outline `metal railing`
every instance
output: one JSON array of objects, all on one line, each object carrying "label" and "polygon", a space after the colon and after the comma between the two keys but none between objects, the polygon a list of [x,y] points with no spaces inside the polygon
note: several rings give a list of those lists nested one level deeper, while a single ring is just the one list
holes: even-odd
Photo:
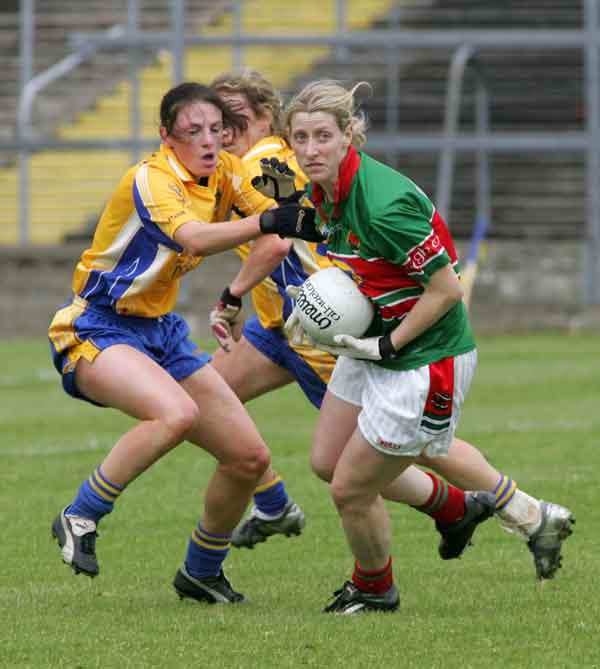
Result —
[{"label": "metal railing", "polygon": [[[240,19],[242,0],[233,1],[233,28],[230,35],[183,35],[185,0],[172,0],[172,30],[165,32],[139,32],[136,20],[137,0],[128,0],[130,19],[126,30],[88,37],[86,43],[64,61],[73,64],[93,52],[105,50],[124,50],[134,54],[136,48],[151,47],[169,49],[173,54],[173,82],[181,81],[185,48],[196,45],[228,46],[232,48],[236,66],[244,63],[244,48],[249,46],[282,45],[289,47],[324,46],[340,51],[355,46],[378,46],[388,55],[399,49],[412,47],[421,50],[455,50],[454,65],[449,74],[445,126],[441,133],[415,134],[402,133],[395,127],[396,119],[386,125],[386,132],[370,132],[368,150],[381,152],[402,151],[439,152],[440,160],[438,175],[438,206],[448,216],[453,177],[455,152],[476,152],[479,163],[478,208],[489,210],[489,181],[485,166],[490,152],[581,151],[585,153],[586,181],[586,230],[583,242],[584,280],[583,300],[587,303],[600,303],[600,36],[598,0],[584,0],[584,27],[580,30],[534,29],[488,30],[484,29],[412,30],[395,29],[346,33],[344,23],[345,0],[336,0],[338,22],[334,35],[260,35],[243,33]],[[558,132],[490,133],[485,122],[485,88],[479,76],[476,109],[480,121],[474,133],[458,133],[452,115],[458,113],[463,68],[474,53],[498,48],[560,50],[579,49],[583,51],[585,74],[585,129],[581,131]],[[25,245],[29,239],[28,198],[30,152],[43,149],[128,149],[133,153],[157,145],[139,136],[139,108],[136,112],[137,66],[130,67],[132,98],[131,138],[127,140],[42,140],[33,138],[30,127],[31,109],[42,82],[53,75],[47,73],[31,78],[31,24],[34,0],[22,0],[22,88],[18,120],[19,134],[14,141],[0,141],[0,147],[18,151],[21,157],[20,188],[20,242]],[[397,90],[397,79],[393,78],[394,67],[389,67],[389,91]]]},{"label": "metal railing", "polygon": [[[489,130],[489,95],[484,71],[481,63],[476,60],[476,48],[470,45],[463,45],[454,52],[450,64],[447,81],[444,115],[443,137],[450,139],[457,137],[463,81],[467,66],[471,61],[476,77],[475,106],[475,137],[483,137]],[[438,165],[436,194],[435,198],[436,206],[445,218],[446,222],[450,225],[451,199],[453,188],[456,147],[449,144],[442,148]],[[489,150],[483,146],[479,146],[476,153],[476,218],[484,217],[488,222],[490,218],[490,199]]]}]

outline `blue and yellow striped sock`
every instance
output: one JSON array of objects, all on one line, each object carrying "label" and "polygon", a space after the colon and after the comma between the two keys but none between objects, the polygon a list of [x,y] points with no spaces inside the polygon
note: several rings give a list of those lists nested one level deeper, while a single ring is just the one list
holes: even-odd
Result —
[{"label": "blue and yellow striped sock", "polygon": [[230,535],[219,535],[211,533],[203,528],[200,521],[191,536],[185,560],[185,566],[188,573],[195,578],[202,578],[218,575],[222,567],[222,564],[230,549]]},{"label": "blue and yellow striped sock", "polygon": [[125,488],[109,481],[102,473],[99,466],[92,474],[80,487],[77,495],[71,504],[66,510],[66,514],[92,519],[98,524],[102,517],[110,513],[113,509],[114,503]]},{"label": "blue and yellow striped sock", "polygon": [[500,511],[506,507],[507,505],[513,498],[517,489],[517,484],[509,477],[502,474],[496,486],[493,491],[496,497],[496,512]]},{"label": "blue and yellow striped sock", "polygon": [[276,476],[273,480],[256,488],[254,495],[254,500],[256,507],[260,513],[269,516],[280,516],[289,500],[284,484],[280,476]]}]

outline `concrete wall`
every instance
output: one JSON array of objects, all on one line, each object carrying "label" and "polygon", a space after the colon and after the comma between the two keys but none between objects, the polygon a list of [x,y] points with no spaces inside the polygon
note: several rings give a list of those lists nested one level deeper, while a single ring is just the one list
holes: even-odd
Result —
[{"label": "concrete wall", "polygon": [[[581,244],[577,242],[514,242],[490,242],[474,289],[471,313],[476,332],[503,332],[537,330],[547,328],[566,330],[592,330],[600,333],[600,306],[586,308],[581,301]],[[81,245],[71,245],[60,248],[0,248],[0,337],[30,337],[45,336],[48,324],[56,308],[69,298],[72,270],[82,249]],[[208,336],[207,315],[223,288],[240,266],[237,257],[231,252],[208,258],[185,278],[184,300],[179,309],[188,317],[195,335]],[[250,309],[250,302],[246,299],[246,307]]]},{"label": "concrete wall", "polygon": [[[57,308],[69,299],[73,269],[84,247],[79,244],[70,244],[59,248],[31,247],[0,247],[0,338],[46,336],[48,324]],[[239,261],[232,251],[205,259],[200,267],[186,276],[182,293],[186,297],[179,310],[185,314],[195,332],[200,336],[209,335],[207,319],[210,309],[231,277],[233,277],[239,267]]]},{"label": "concrete wall", "polygon": [[477,331],[484,332],[530,331],[548,328],[563,330],[590,330],[600,332],[600,305],[583,305],[582,256],[582,242],[560,241],[515,241],[489,242],[483,256],[472,300],[471,317]]}]

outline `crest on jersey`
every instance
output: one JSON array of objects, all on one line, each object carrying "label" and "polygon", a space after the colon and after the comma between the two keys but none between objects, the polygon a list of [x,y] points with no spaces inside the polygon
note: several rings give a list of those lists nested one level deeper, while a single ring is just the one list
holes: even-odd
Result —
[{"label": "crest on jersey", "polygon": [[452,398],[449,394],[441,392],[434,392],[430,399],[431,403],[437,410],[445,412],[449,410],[451,407]]},{"label": "crest on jersey", "polygon": [[360,246],[360,241],[358,237],[351,231],[349,231],[347,237],[348,242],[349,242],[352,247],[358,249]]},{"label": "crest on jersey", "polygon": [[185,205],[186,201],[186,197],[183,191],[180,186],[173,182],[168,184],[168,188],[174,193],[177,200],[181,203]]},{"label": "crest on jersey", "polygon": [[352,266],[336,257],[329,257],[332,263],[343,271],[350,276],[357,286],[360,286],[364,281],[363,277],[357,274],[352,267]]}]

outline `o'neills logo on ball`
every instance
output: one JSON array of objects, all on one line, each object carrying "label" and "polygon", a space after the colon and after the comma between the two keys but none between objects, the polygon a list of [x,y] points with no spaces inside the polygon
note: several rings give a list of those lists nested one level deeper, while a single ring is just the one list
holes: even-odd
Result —
[{"label": "o'neills logo on ball", "polygon": [[297,307],[303,314],[317,325],[321,330],[325,330],[330,327],[332,323],[341,319],[341,315],[331,308],[326,305],[311,283],[308,281],[303,284],[302,289],[298,295],[296,302]]}]

